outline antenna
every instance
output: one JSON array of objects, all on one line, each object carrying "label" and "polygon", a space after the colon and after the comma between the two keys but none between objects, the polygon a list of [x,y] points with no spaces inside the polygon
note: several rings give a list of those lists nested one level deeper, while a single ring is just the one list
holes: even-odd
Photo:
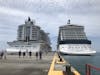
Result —
[{"label": "antenna", "polygon": [[67,23],[68,24],[70,24],[70,18]]},{"label": "antenna", "polygon": [[28,21],[31,21],[30,17],[28,17]]}]

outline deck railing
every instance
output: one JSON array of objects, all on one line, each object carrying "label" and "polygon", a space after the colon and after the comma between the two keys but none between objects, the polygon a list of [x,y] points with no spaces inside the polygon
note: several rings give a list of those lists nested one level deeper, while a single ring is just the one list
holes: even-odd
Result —
[{"label": "deck railing", "polygon": [[86,64],[86,75],[91,75],[91,70],[93,69],[99,71],[100,71],[100,68],[98,68],[92,65],[88,64]]}]

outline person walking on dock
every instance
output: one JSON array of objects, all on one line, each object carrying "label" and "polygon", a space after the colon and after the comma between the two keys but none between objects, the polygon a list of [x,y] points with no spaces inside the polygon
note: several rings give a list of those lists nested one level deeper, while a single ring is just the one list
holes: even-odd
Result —
[{"label": "person walking on dock", "polygon": [[42,52],[40,50],[39,55],[40,61],[42,58]]},{"label": "person walking on dock", "polygon": [[23,52],[23,59],[24,57],[26,54],[27,53]]},{"label": "person walking on dock", "polygon": [[1,55],[1,60],[3,58],[4,54],[4,52],[1,52],[0,57]]},{"label": "person walking on dock", "polygon": [[21,51],[19,51],[18,56],[19,54],[19,59],[21,55]]},{"label": "person walking on dock", "polygon": [[4,54],[4,59],[7,59],[7,56],[6,58],[7,54],[7,51],[5,49]]},{"label": "person walking on dock", "polygon": [[31,58],[32,54],[31,50],[29,53],[29,57]]},{"label": "person walking on dock", "polygon": [[36,54],[36,59],[38,59],[38,52],[36,52],[36,53],[35,56]]}]

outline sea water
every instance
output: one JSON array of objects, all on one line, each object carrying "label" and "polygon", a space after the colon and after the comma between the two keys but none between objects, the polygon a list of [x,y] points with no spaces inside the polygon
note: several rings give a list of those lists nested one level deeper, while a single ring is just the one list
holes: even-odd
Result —
[{"label": "sea water", "polygon": [[[89,64],[90,64],[98,68],[100,68],[100,53],[97,53],[93,56],[75,56],[63,55],[63,56],[65,59],[66,60],[77,70],[79,71],[81,75],[86,75],[86,66],[84,65]],[[94,70],[96,69],[91,69],[91,75],[100,75],[100,71]]]}]

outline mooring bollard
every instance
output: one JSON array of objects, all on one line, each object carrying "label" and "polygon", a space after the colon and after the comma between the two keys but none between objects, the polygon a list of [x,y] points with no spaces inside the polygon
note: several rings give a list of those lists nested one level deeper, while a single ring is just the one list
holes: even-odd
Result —
[{"label": "mooring bollard", "polygon": [[60,58],[60,55],[57,56]]},{"label": "mooring bollard", "polygon": [[61,57],[59,58],[60,60],[61,63],[63,61]]},{"label": "mooring bollard", "polygon": [[69,64],[67,64],[66,67],[66,72],[68,75],[72,75],[71,69],[71,65]]}]

